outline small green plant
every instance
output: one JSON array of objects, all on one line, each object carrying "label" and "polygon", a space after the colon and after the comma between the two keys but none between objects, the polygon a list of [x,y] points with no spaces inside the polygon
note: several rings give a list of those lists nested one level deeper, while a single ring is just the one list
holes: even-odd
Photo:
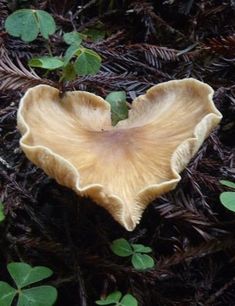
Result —
[{"label": "small green plant", "polygon": [[126,239],[122,238],[116,240],[114,240],[111,245],[111,249],[115,255],[122,257],[131,257],[131,261],[134,268],[138,270],[144,270],[149,269],[154,267],[154,261],[152,257],[146,254],[147,253],[151,253],[152,249],[149,247],[145,246],[141,244],[135,244],[129,243]]},{"label": "small green plant", "polygon": [[90,49],[83,47],[81,44],[85,36],[83,34],[73,31],[75,32],[65,33],[63,37],[64,40],[69,46],[66,51],[64,57],[58,58],[60,57],[46,56],[33,58],[28,62],[29,66],[34,67],[50,70],[62,69],[62,73],[61,80],[73,80],[77,75],[82,76],[91,74],[95,74],[99,71],[101,64],[101,57],[94,51]]},{"label": "small green plant", "polygon": [[[28,63],[30,67],[46,69],[47,71],[58,70],[62,70],[60,81],[66,80],[67,81],[75,79],[77,75],[82,76],[95,74],[99,71],[101,64],[101,57],[94,51],[85,47],[81,44],[83,39],[86,39],[92,35],[92,33],[83,34],[74,31],[69,33],[64,33],[63,38],[65,43],[69,45],[63,57],[52,56],[49,43],[48,46],[47,44],[49,56],[38,57],[30,59]],[[5,22],[6,31],[11,35],[15,37],[19,37],[26,42],[33,42],[40,33],[44,39],[49,40],[49,36],[55,33],[56,29],[56,25],[52,16],[45,11],[32,9],[20,9],[8,16]]]},{"label": "small green plant", "polygon": [[53,271],[46,267],[40,266],[32,267],[25,263],[18,262],[14,262],[7,265],[8,272],[9,272],[17,287],[17,289],[10,286],[8,283],[0,281],[0,306],[10,306],[17,295],[18,297],[17,306],[53,306],[57,298],[57,291],[54,287],[50,286],[41,286],[28,288],[33,284],[45,279],[49,277],[53,274]]},{"label": "small green plant", "polygon": [[126,93],[123,91],[116,91],[109,93],[105,99],[110,104],[111,108],[111,113],[112,125],[114,126],[121,120],[123,120],[127,118],[128,116],[128,106],[126,102]]},{"label": "small green plant", "polygon": [[29,59],[29,64],[31,67],[42,68],[48,70],[54,70],[63,67],[64,63],[60,58],[56,57],[55,57],[43,56],[45,57],[33,58],[30,61]]},{"label": "small green plant", "polygon": [[101,59],[99,55],[94,51],[86,48],[81,45],[83,39],[85,39],[85,35],[82,34],[74,31],[75,32],[65,33],[63,37],[65,39],[64,40],[69,46],[65,53],[64,60],[66,66],[74,56],[76,59],[74,62],[74,66],[75,70],[78,75],[83,75],[94,74],[98,72],[100,68],[101,63]]},{"label": "small green plant", "polygon": [[221,180],[220,182],[221,184],[230,188],[234,189],[234,191],[226,191],[221,193],[220,196],[220,201],[223,205],[225,207],[231,211],[235,212],[235,183],[230,181],[225,180]]},{"label": "small green plant", "polygon": [[119,291],[115,291],[110,294],[104,299],[103,299],[96,301],[96,304],[99,305],[106,305],[123,306],[138,306],[138,303],[134,296],[130,294],[127,294],[123,296],[121,292]]},{"label": "small green plant", "polygon": [[7,17],[5,24],[6,31],[11,35],[15,37],[20,37],[23,41],[28,42],[32,42],[38,37],[39,33],[46,39],[56,31],[56,26],[55,22],[53,18],[50,14],[45,11],[41,10],[29,9],[21,9],[14,12]]},{"label": "small green plant", "polygon": [[0,223],[4,221],[5,219],[4,208],[2,203],[0,200]]}]

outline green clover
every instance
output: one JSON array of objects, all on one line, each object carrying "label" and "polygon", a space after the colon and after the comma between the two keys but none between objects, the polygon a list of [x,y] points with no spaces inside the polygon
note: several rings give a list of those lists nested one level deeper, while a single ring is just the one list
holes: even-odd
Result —
[{"label": "green clover", "polygon": [[144,270],[149,269],[154,267],[154,261],[152,257],[148,255],[145,254],[147,253],[151,253],[152,249],[141,244],[130,244],[126,239],[122,238],[116,240],[114,240],[111,245],[111,249],[115,255],[122,257],[130,257],[131,255],[131,261],[134,268],[138,270]]},{"label": "green clover", "polygon": [[49,70],[54,70],[60,68],[64,66],[64,64],[63,60],[57,57],[53,57],[45,56],[43,57],[39,57],[30,59],[28,62],[29,66],[32,67],[41,68]]},{"label": "green clover", "polygon": [[111,106],[111,115],[112,123],[114,126],[121,120],[123,120],[127,118],[128,116],[128,107],[126,101],[126,93],[123,91],[114,91],[107,95],[106,100]]},{"label": "green clover", "polygon": [[138,303],[136,299],[131,294],[127,294],[122,297],[122,293],[119,291],[115,291],[107,296],[105,299],[103,299],[96,301],[96,304],[99,305],[108,305],[112,304],[115,306],[138,306]]},{"label": "green clover", "polygon": [[230,181],[225,180],[221,180],[220,182],[221,184],[230,188],[234,189],[234,191],[226,191],[221,193],[220,196],[220,201],[223,205],[225,207],[229,210],[235,212],[235,183]]},{"label": "green clover", "polygon": [[29,9],[21,9],[16,11],[7,17],[5,24],[6,31],[11,35],[15,37],[20,37],[23,41],[28,42],[34,41],[38,37],[39,33],[46,39],[56,31],[56,27],[55,22],[53,18],[50,14],[45,11],[41,10]]},{"label": "green clover", "polygon": [[57,291],[54,287],[50,286],[41,286],[29,288],[29,286],[40,281],[49,277],[54,273],[49,268],[41,266],[32,267],[25,263],[18,262],[15,262],[8,264],[7,269],[15,283],[17,287],[17,289],[10,286],[8,283],[0,281],[0,306],[10,306],[14,300],[15,296],[18,296],[17,306],[53,306],[57,298]]},{"label": "green clover", "polygon": [[0,223],[4,221],[5,219],[4,208],[2,203],[0,200]]}]

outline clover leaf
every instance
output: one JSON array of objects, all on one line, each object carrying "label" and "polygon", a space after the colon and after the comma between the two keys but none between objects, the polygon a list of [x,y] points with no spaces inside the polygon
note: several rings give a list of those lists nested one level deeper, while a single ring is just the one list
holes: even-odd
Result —
[{"label": "clover leaf", "polygon": [[227,180],[220,180],[220,183],[225,186],[235,189],[235,183]]},{"label": "clover leaf", "polygon": [[132,244],[132,246],[135,252],[144,253],[151,253],[152,251],[153,250],[149,247],[147,247],[141,244]]},{"label": "clover leaf", "polygon": [[220,182],[221,184],[230,188],[234,189],[234,191],[226,191],[221,193],[220,196],[220,201],[224,207],[225,207],[229,210],[235,212],[235,183],[230,181],[225,180],[221,180]]},{"label": "clover leaf", "polygon": [[54,34],[56,27],[55,22],[53,18],[50,14],[45,11],[41,10],[29,9],[21,9],[16,11],[7,17],[5,24],[6,31],[11,35],[15,37],[20,37],[23,41],[28,42],[34,41],[38,37],[39,33],[46,39],[48,39],[50,35]]},{"label": "clover leaf", "polygon": [[69,45],[70,45],[66,51],[64,56],[65,64],[65,65],[69,63],[70,59],[75,55],[75,53],[79,51],[82,40],[84,37],[84,35],[78,32],[74,31],[73,32],[65,33],[63,36],[65,42]]},{"label": "clover leaf", "polygon": [[99,305],[111,305],[111,304],[115,306],[138,306],[138,303],[134,296],[130,294],[127,294],[122,297],[122,293],[119,291],[115,291],[107,296],[106,298],[99,300],[96,301],[96,304]]},{"label": "clover leaf", "polygon": [[128,107],[126,101],[126,93],[123,91],[116,91],[109,93],[106,98],[106,100],[111,106],[111,113],[112,123],[114,126],[121,120],[123,120],[127,118],[128,116]]},{"label": "clover leaf", "polygon": [[119,302],[122,296],[122,293],[119,291],[115,291],[110,294],[104,299],[103,299],[96,301],[96,304],[100,305],[104,305],[115,304]]},{"label": "clover leaf", "polygon": [[101,57],[94,51],[90,49],[85,48],[81,47],[76,53],[77,59],[75,62],[75,70],[78,75],[82,76],[92,74],[96,74],[99,70],[101,66]]},{"label": "clover leaf", "polygon": [[146,269],[154,267],[154,262],[153,258],[148,255],[139,253],[134,253],[136,254],[133,254],[131,259],[132,265],[136,268],[134,269],[141,270],[146,270]]},{"label": "clover leaf", "polygon": [[5,219],[4,208],[2,203],[0,200],[0,223],[4,221]]},{"label": "clover leaf", "polygon": [[57,291],[54,287],[50,286],[41,286],[29,288],[24,288],[26,287],[50,277],[53,273],[49,268],[41,266],[33,267],[25,263],[15,262],[8,264],[7,268],[18,289],[11,287],[8,283],[0,281],[0,306],[10,306],[15,296],[18,295],[17,306],[53,306],[57,298]]},{"label": "clover leaf", "polygon": [[231,211],[235,212],[235,192],[223,192],[220,196],[220,200],[223,205],[224,206]]},{"label": "clover leaf", "polygon": [[83,38],[84,38],[84,35],[78,32],[74,31],[73,32],[65,33],[64,33],[63,37],[65,42],[69,45],[75,45],[80,46],[81,43]]},{"label": "clover leaf", "polygon": [[41,286],[37,287],[23,290],[22,291],[19,295],[19,298],[17,306],[49,306],[54,305],[55,302],[57,298],[57,294],[56,289],[50,286]]},{"label": "clover leaf", "polygon": [[145,246],[141,244],[133,244],[129,243],[126,239],[122,238],[113,241],[111,245],[111,249],[115,255],[122,257],[131,257],[131,262],[134,268],[138,270],[144,270],[148,269],[153,268],[155,264],[153,259],[151,256],[144,254],[152,252],[152,248]]},{"label": "clover leaf", "polygon": [[134,296],[130,294],[126,294],[121,300],[121,303],[119,303],[123,306],[138,306],[138,302],[137,301],[134,297]]},{"label": "clover leaf", "polygon": [[12,288],[8,283],[2,282],[0,280],[0,305],[3,306],[7,306],[11,305],[14,298],[17,292],[16,292],[15,288]]},{"label": "clover leaf", "polygon": [[28,63],[30,67],[42,68],[45,69],[50,70],[54,70],[60,68],[64,66],[64,61],[61,59],[57,57],[53,57],[45,56],[43,57],[39,57],[30,59]]},{"label": "clover leaf", "polygon": [[79,52],[80,48],[80,46],[75,45],[77,44],[73,44],[69,46],[66,51],[64,57],[64,61],[65,65],[69,63],[69,62],[76,53],[77,52]]},{"label": "clover leaf", "polygon": [[85,48],[81,45],[83,39],[86,39],[86,35],[83,34],[75,31],[67,33],[66,32],[63,36],[64,40],[69,46],[65,53],[64,60],[65,58],[65,66],[71,60],[73,56],[77,55],[77,59],[75,62],[75,69],[77,74],[83,76],[83,75],[94,74],[98,72],[100,68],[101,64],[101,58],[95,51]]},{"label": "clover leaf", "polygon": [[114,240],[111,245],[111,249],[115,255],[122,257],[127,257],[132,255],[133,254],[133,250],[130,244],[126,239],[122,238],[119,239],[115,240]]}]

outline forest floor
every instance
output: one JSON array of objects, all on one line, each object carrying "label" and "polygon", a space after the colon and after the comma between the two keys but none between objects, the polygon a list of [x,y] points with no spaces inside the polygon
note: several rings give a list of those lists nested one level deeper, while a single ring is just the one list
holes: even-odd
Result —
[{"label": "forest floor", "polygon": [[[181,0],[157,1],[76,1],[72,0],[14,1],[0,0],[0,198],[4,206],[6,219],[0,226],[0,280],[10,280],[5,266],[12,261],[23,261],[32,265],[45,265],[55,272],[49,283],[57,287],[59,294],[56,306],[95,306],[95,300],[115,290],[133,293],[141,306],[208,306],[235,306],[235,214],[223,207],[218,197],[225,188],[218,182],[222,179],[235,181],[235,160],[234,156],[235,130],[235,2],[231,0],[185,1]],[[4,29],[4,21],[10,13],[21,7],[30,7],[46,10],[55,18],[58,29],[51,39],[51,47],[53,55],[59,55],[65,48],[61,33],[76,30],[103,28],[101,38],[94,42],[87,42],[86,46],[96,51],[102,58],[102,66],[99,74],[78,78],[65,84],[63,90],[77,89],[90,91],[104,97],[111,91],[118,90],[126,91],[129,102],[155,84],[170,80],[192,77],[207,83],[215,89],[214,102],[223,115],[222,123],[210,135],[194,158],[183,172],[181,181],[175,190],[157,199],[147,208],[139,225],[133,232],[128,232],[116,223],[108,213],[88,199],[80,198],[70,190],[59,185],[29,161],[19,147],[20,134],[16,126],[16,117],[19,100],[27,89],[37,84],[50,84],[58,88],[59,77],[53,72],[48,74],[38,69],[34,75],[27,65],[28,59],[45,53],[45,42],[40,38],[31,43],[25,43],[7,34]],[[109,247],[113,240],[122,237],[134,243],[142,243],[152,248],[156,264],[154,268],[145,272],[136,271],[129,262],[114,255]]]}]

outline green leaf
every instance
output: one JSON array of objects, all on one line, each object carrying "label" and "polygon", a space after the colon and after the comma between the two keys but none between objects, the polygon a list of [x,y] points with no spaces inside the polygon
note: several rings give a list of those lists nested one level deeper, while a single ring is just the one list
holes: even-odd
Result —
[{"label": "green leaf", "polygon": [[134,296],[130,294],[126,294],[122,299],[121,301],[121,305],[124,306],[138,306],[138,303]]},{"label": "green leaf", "polygon": [[85,36],[79,33],[80,32],[72,31],[74,32],[65,33],[63,36],[64,41],[69,45],[77,45],[75,46],[79,47],[82,41],[82,38]]},{"label": "green leaf", "polygon": [[45,56],[45,57],[32,58],[28,63],[30,67],[36,67],[45,69],[50,70],[54,70],[63,67],[64,63],[60,58],[54,57],[49,57]]},{"label": "green leaf", "polygon": [[26,42],[30,42],[36,39],[40,32],[44,38],[48,39],[49,35],[54,33],[56,29],[55,23],[53,18],[50,14],[46,12],[41,10],[27,9],[21,9],[16,11],[7,17],[5,24],[6,31],[11,35],[15,37],[19,37]]},{"label": "green leaf", "polygon": [[46,39],[48,39],[50,34],[51,35],[54,34],[56,30],[56,25],[54,19],[50,14],[45,11],[41,10],[36,10],[36,15],[38,19],[40,32],[42,36]]},{"label": "green leaf", "polygon": [[147,247],[141,244],[132,244],[132,246],[135,252],[142,253],[151,253],[152,251],[153,250],[149,247]]},{"label": "green leaf", "polygon": [[41,286],[37,287],[23,290],[19,295],[17,306],[53,306],[57,298],[57,291],[54,287],[50,286]]},{"label": "green leaf", "polygon": [[220,180],[220,182],[221,184],[231,188],[234,188],[235,190],[235,183],[227,180]]},{"label": "green leaf", "polygon": [[40,281],[51,276],[54,272],[52,270],[46,267],[41,266],[33,267],[25,263],[18,262],[14,262],[9,264],[8,264],[7,268],[11,276],[15,282],[18,288],[22,288],[26,286]]},{"label": "green leaf", "polygon": [[37,19],[35,14],[35,10],[27,9],[22,9],[14,12],[14,13],[7,17],[5,24],[6,31],[11,35],[15,37],[21,37],[22,40],[26,42],[30,42],[36,39],[39,33],[39,28]]},{"label": "green leaf", "polygon": [[153,258],[148,255],[139,253],[134,253],[131,259],[132,265],[133,265],[135,269],[140,270],[144,270],[155,267],[154,266],[154,262]]},{"label": "green leaf", "polygon": [[96,74],[99,70],[101,66],[101,58],[95,51],[85,48],[81,48],[76,54],[78,57],[75,63],[75,69],[77,74],[81,76],[93,74]]},{"label": "green leaf", "polygon": [[105,299],[98,300],[97,299],[96,304],[101,305],[105,305],[114,304],[118,303],[122,295],[120,291],[116,291],[108,295]]},{"label": "green leaf", "polygon": [[67,47],[67,49],[64,56],[64,61],[65,65],[67,65],[73,56],[78,52],[79,52],[80,49],[81,48],[76,45],[71,45],[71,47],[70,45],[68,49]]},{"label": "green leaf", "polygon": [[133,250],[129,242],[125,239],[123,238],[119,238],[121,239],[114,240],[111,245],[111,249],[113,252],[115,254],[121,257],[127,257],[132,255],[133,254]]},{"label": "green leaf", "polygon": [[108,101],[111,106],[111,110],[112,124],[115,126],[119,121],[127,118],[128,116],[128,107],[126,101],[126,93],[123,91],[114,91],[107,95],[106,100],[107,101]]},{"label": "green leaf", "polygon": [[223,205],[224,206],[231,211],[235,212],[235,192],[224,192],[220,194],[220,200]]},{"label": "green leaf", "polygon": [[4,208],[2,203],[1,202],[0,200],[0,222],[3,222],[5,219]]},{"label": "green leaf", "polygon": [[11,305],[14,298],[17,292],[16,289],[11,287],[8,283],[0,281],[0,305],[3,306],[9,306]]},{"label": "green leaf", "polygon": [[69,81],[74,80],[76,77],[76,72],[74,68],[74,65],[70,63],[69,63],[63,68],[63,72],[62,79]]}]

